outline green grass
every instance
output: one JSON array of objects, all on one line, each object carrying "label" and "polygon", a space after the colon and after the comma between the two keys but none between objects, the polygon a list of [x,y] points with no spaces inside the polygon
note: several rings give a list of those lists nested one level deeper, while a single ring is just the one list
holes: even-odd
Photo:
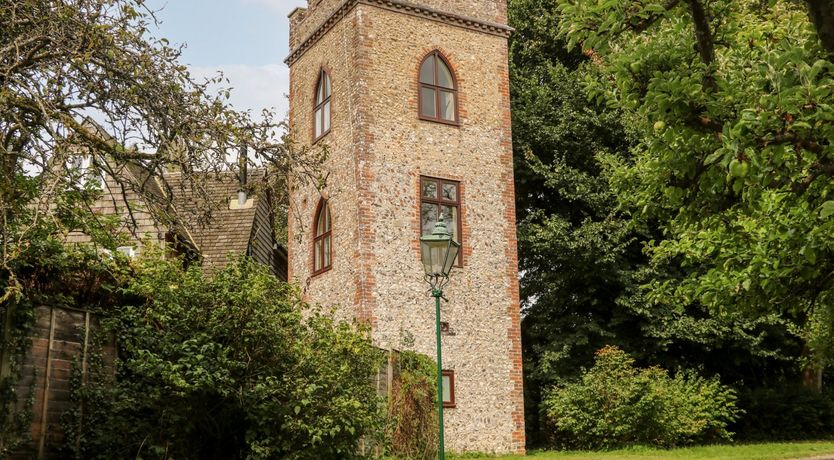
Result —
[{"label": "green grass", "polygon": [[453,458],[479,459],[520,460],[652,460],[660,459],[683,460],[720,459],[745,460],[778,460],[804,458],[828,455],[834,456],[834,442],[796,442],[792,443],[776,443],[697,447],[668,450],[663,450],[647,448],[634,448],[604,452],[560,452],[552,451],[532,452],[525,457],[519,456],[506,456],[496,457],[467,455]]}]

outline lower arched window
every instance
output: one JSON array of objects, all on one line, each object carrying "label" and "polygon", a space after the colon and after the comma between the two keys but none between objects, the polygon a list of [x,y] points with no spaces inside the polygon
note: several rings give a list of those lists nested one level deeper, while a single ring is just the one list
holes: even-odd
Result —
[{"label": "lower arched window", "polygon": [[330,213],[328,203],[322,199],[319,203],[314,224],[313,255],[313,274],[317,274],[329,270],[332,266],[332,226]]}]

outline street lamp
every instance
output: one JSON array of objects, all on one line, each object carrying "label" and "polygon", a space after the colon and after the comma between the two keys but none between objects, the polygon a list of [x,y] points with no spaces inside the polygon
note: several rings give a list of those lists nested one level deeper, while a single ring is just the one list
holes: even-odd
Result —
[{"label": "street lamp", "polygon": [[440,301],[443,296],[443,289],[449,281],[449,274],[454,264],[460,249],[460,244],[452,238],[451,234],[447,229],[442,213],[431,235],[427,235],[420,238],[421,248],[421,256],[425,272],[425,280],[431,285],[431,296],[435,298],[436,314],[437,379],[438,408],[439,424],[439,459],[444,460],[445,456],[444,437],[443,407],[442,367],[441,338],[441,320]]}]

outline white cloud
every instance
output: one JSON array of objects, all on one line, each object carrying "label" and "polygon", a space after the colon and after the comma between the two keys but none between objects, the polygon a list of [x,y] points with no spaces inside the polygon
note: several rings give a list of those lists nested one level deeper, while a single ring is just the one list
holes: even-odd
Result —
[{"label": "white cloud", "polygon": [[259,66],[249,65],[229,64],[231,65],[207,66],[191,66],[191,71],[196,79],[216,77],[218,71],[222,72],[225,78],[229,78],[229,82],[219,86],[232,88],[230,102],[237,110],[251,110],[256,117],[265,108],[275,110],[276,115],[280,118],[286,117],[288,113],[288,100],[286,96],[289,91],[289,69],[284,65],[272,64]]},{"label": "white cloud", "polygon": [[307,0],[243,0],[244,3],[257,4],[265,6],[283,15],[287,15],[297,7],[307,7]]}]

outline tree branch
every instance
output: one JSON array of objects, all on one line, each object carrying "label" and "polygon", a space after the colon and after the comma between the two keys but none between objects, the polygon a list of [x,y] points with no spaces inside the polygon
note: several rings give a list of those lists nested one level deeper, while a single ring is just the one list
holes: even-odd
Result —
[{"label": "tree branch", "polygon": [[[707,13],[700,0],[687,0],[690,7],[693,20],[698,51],[703,63],[709,67],[714,63],[715,58],[714,39]],[[708,70],[708,74],[705,78],[704,85],[707,89],[712,90],[718,89],[711,70]]]}]

